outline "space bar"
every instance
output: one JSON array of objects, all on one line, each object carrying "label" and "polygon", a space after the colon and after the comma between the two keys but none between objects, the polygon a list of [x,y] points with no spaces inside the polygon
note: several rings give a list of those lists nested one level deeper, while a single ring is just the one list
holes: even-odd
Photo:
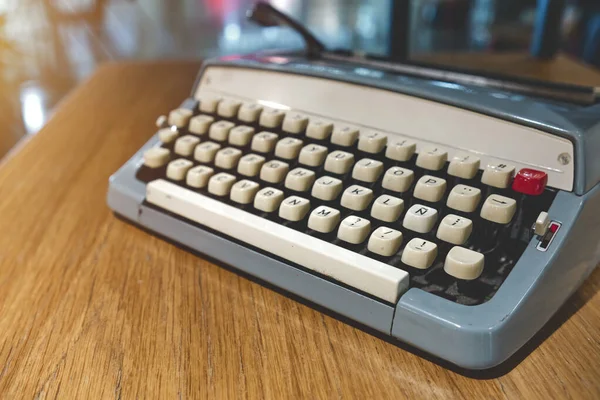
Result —
[{"label": "space bar", "polygon": [[407,272],[305,234],[181,187],[160,178],[147,184],[146,200],[152,204],[277,256],[355,288],[371,295],[389,302],[395,303],[400,295],[408,289],[409,276]]}]

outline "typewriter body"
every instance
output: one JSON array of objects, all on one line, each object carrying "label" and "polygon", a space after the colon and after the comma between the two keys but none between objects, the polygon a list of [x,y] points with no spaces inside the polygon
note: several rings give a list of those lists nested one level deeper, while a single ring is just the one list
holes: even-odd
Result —
[{"label": "typewriter body", "polygon": [[504,91],[411,76],[366,63],[323,57],[313,61],[297,53],[269,53],[216,59],[205,62],[189,97],[158,122],[157,132],[149,132],[149,140],[110,180],[107,203],[117,214],[188,249],[213,258],[351,320],[465,368],[486,369],[503,362],[530,339],[589,275],[600,259],[600,105],[577,105],[540,99]]}]

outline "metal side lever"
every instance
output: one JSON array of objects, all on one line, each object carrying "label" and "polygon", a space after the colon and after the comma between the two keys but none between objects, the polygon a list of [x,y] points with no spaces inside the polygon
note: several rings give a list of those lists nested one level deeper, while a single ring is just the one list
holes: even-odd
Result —
[{"label": "metal side lever", "polygon": [[248,19],[264,27],[281,26],[286,26],[291,28],[299,34],[301,35],[305,43],[307,56],[314,58],[320,57],[321,53],[325,50],[325,46],[311,33],[300,23],[267,3],[259,2],[246,14]]}]

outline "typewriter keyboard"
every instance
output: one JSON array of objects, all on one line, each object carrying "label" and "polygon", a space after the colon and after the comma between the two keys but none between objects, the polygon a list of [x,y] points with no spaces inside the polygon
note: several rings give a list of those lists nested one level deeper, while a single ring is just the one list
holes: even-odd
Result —
[{"label": "typewriter keyboard", "polygon": [[232,238],[238,242],[382,301],[394,303],[407,288],[416,287],[461,304],[474,305],[489,300],[504,281],[534,235],[543,235],[548,223],[543,218],[557,191],[546,186],[546,173],[530,169],[517,170],[509,164],[484,165],[472,155],[450,157],[442,146],[419,147],[411,139],[300,112],[267,107],[257,103],[228,98],[206,97],[189,108],[176,109],[158,121],[161,146],[147,150],[136,178],[147,183],[147,204]]}]

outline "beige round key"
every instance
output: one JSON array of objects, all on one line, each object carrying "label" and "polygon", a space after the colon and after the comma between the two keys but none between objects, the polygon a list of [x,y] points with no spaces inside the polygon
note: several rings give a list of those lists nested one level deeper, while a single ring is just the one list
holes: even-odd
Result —
[{"label": "beige round key", "polygon": [[330,207],[324,206],[319,206],[312,211],[309,217],[308,222],[308,228],[309,228],[322,233],[330,233],[336,228],[339,223],[340,219],[340,211]]},{"label": "beige round key", "polygon": [[358,150],[373,154],[376,154],[382,151],[385,147],[388,139],[386,134],[378,131],[368,130],[361,133],[358,144]]},{"label": "beige round key", "polygon": [[456,154],[451,160],[448,167],[448,174],[454,176],[461,178],[468,179],[474,178],[479,170],[480,164],[480,159],[472,155],[466,154]]},{"label": "beige round key", "polygon": [[507,188],[510,184],[514,175],[515,171],[515,166],[509,165],[502,163],[497,164],[488,164],[485,169],[482,176],[482,183],[495,187],[500,188]]},{"label": "beige round key", "polygon": [[451,191],[447,200],[447,206],[453,209],[464,212],[471,212],[475,211],[479,203],[481,196],[481,190],[477,188],[462,184],[457,184]]},{"label": "beige round key", "polygon": [[211,163],[214,159],[217,152],[221,147],[218,143],[210,142],[204,142],[196,146],[194,153],[194,159],[200,162],[205,163]]},{"label": "beige round key", "polygon": [[185,178],[188,171],[193,165],[193,163],[186,159],[181,158],[172,161],[168,164],[167,168],[166,173],[167,178],[177,181],[183,180]]},{"label": "beige round key", "polygon": [[438,227],[437,234],[437,238],[449,243],[460,245],[465,244],[472,232],[473,224],[471,220],[454,214],[447,214],[441,221]]},{"label": "beige round key", "polygon": [[167,116],[163,115],[162,115],[158,117],[155,123],[155,124],[157,128],[162,128],[166,126],[168,121],[168,120]]},{"label": "beige round key", "polygon": [[418,204],[415,204],[409,208],[403,220],[403,226],[406,228],[419,233],[427,233],[432,230],[437,220],[438,211],[433,208]]},{"label": "beige round key", "polygon": [[222,149],[217,152],[215,159],[215,166],[225,169],[232,169],[236,167],[238,162],[242,155],[242,151],[236,148],[231,147],[227,147]]},{"label": "beige round key", "polygon": [[254,208],[266,212],[272,212],[276,211],[279,207],[284,198],[284,194],[281,190],[274,188],[270,187],[266,187],[257,192],[254,199]]},{"label": "beige round key", "polygon": [[310,166],[316,167],[321,165],[325,159],[328,151],[327,147],[319,145],[314,144],[310,144],[302,148],[300,152],[299,159],[299,163]]},{"label": "beige round key", "polygon": [[361,211],[366,209],[369,205],[373,198],[373,192],[371,189],[367,188],[357,185],[353,185],[344,190],[341,200],[341,205],[346,208],[357,211]]},{"label": "beige round key", "polygon": [[196,188],[202,188],[206,187],[210,178],[214,174],[214,170],[209,167],[200,165],[190,169],[187,174],[186,179],[186,185]]},{"label": "beige round key", "polygon": [[232,187],[236,180],[235,176],[227,173],[222,172],[214,175],[209,179],[208,187],[208,191],[212,194],[219,196],[224,196],[228,195]]},{"label": "beige round key", "polygon": [[221,101],[221,97],[213,95],[202,95],[200,98],[199,110],[206,113],[214,113],[217,109],[217,107],[220,101]]},{"label": "beige round key", "polygon": [[178,128],[182,128],[186,126],[193,115],[193,111],[188,109],[182,108],[177,109],[173,110],[169,113],[168,120],[168,124],[172,126],[176,126]]},{"label": "beige round key", "polygon": [[282,130],[289,133],[295,134],[299,134],[303,132],[306,128],[309,120],[307,116],[304,114],[296,112],[288,112],[285,117],[283,121]]},{"label": "beige round key", "polygon": [[285,181],[285,187],[289,189],[302,192],[307,191],[311,188],[315,180],[315,173],[310,170],[302,168],[296,168],[287,173]]},{"label": "beige round key", "polygon": [[236,116],[241,105],[240,101],[232,99],[223,99],[218,105],[217,110],[217,114],[222,117],[228,118],[232,118]]},{"label": "beige round key", "polygon": [[200,139],[192,135],[186,135],[177,139],[174,146],[174,153],[187,157],[192,155],[196,146],[200,143]]},{"label": "beige round key", "polygon": [[331,201],[336,199],[340,193],[342,189],[342,181],[336,178],[328,176],[323,176],[316,180],[314,184],[311,192],[311,196],[325,201]]},{"label": "beige round key", "polygon": [[388,169],[385,174],[382,181],[382,187],[389,190],[402,193],[408,191],[411,186],[414,179],[414,171],[404,168],[395,166]]},{"label": "beige round key", "polygon": [[402,242],[403,238],[402,232],[383,226],[376,229],[370,236],[368,244],[368,250],[374,253],[384,256],[391,256],[398,252]]},{"label": "beige round key", "polygon": [[414,238],[408,242],[403,251],[401,259],[402,262],[407,265],[419,269],[427,269],[432,266],[438,253],[438,248],[436,244],[432,242],[419,238]]},{"label": "beige round key", "polygon": [[310,201],[304,198],[296,196],[291,196],[282,201],[279,208],[279,217],[287,220],[296,222],[302,220],[306,215],[310,209]]},{"label": "beige round key", "polygon": [[285,159],[290,160],[297,158],[303,145],[303,141],[299,139],[293,138],[287,137],[289,138],[284,138],[278,141],[275,148],[275,156]]},{"label": "beige round key", "polygon": [[446,180],[441,178],[428,175],[423,175],[417,182],[413,193],[414,197],[423,200],[430,202],[437,202],[442,199],[446,189]]},{"label": "beige round key", "polygon": [[485,219],[500,224],[508,224],[512,219],[516,211],[516,202],[514,199],[492,193],[485,201],[480,212],[480,216]]},{"label": "beige round key", "polygon": [[341,222],[337,232],[337,236],[339,239],[349,243],[355,244],[359,244],[365,241],[369,234],[371,228],[371,224],[369,220],[356,216],[348,216]]},{"label": "beige round key", "polygon": [[276,160],[271,161],[267,162],[261,167],[260,178],[261,180],[272,183],[279,183],[283,181],[287,174],[289,170],[289,166],[287,163]]},{"label": "beige round key", "polygon": [[284,111],[272,108],[265,108],[262,112],[259,119],[259,124],[267,128],[275,128],[280,127],[285,116],[285,112]]},{"label": "beige round key", "polygon": [[478,278],[484,270],[484,255],[478,252],[458,246],[454,246],[449,252],[446,257],[444,265],[444,271],[448,274],[456,278],[464,280],[473,280]]},{"label": "beige round key", "polygon": [[354,145],[359,135],[359,130],[355,127],[348,125],[340,124],[336,124],[333,129],[333,132],[331,136],[331,143],[336,144],[340,146],[348,147]]},{"label": "beige round key", "polygon": [[206,115],[197,115],[190,120],[188,129],[190,133],[198,135],[203,135],[208,132],[211,125],[214,121],[213,117]]},{"label": "beige round key", "polygon": [[230,195],[230,199],[235,202],[241,204],[249,204],[253,202],[255,196],[259,189],[258,183],[248,180],[242,180],[237,182],[232,186]]},{"label": "beige round key", "polygon": [[165,143],[165,144],[173,142],[179,135],[179,131],[175,128],[167,127],[168,128],[163,128],[158,131],[158,136],[161,142]]},{"label": "beige round key", "polygon": [[230,132],[235,125],[233,122],[221,120],[212,124],[209,129],[209,137],[214,140],[223,142],[227,140]]},{"label": "beige round key", "polygon": [[387,222],[395,222],[400,216],[404,208],[404,200],[392,196],[386,195],[381,195],[375,200],[371,209],[371,216],[376,219]]},{"label": "beige round key", "polygon": [[164,166],[168,162],[170,157],[170,153],[169,149],[159,147],[155,147],[149,149],[145,151],[143,157],[144,165],[150,168],[158,168]]},{"label": "beige round key", "polygon": [[428,146],[421,149],[416,161],[416,166],[429,170],[437,171],[443,168],[447,160],[447,152],[443,149],[433,146]]},{"label": "beige round key", "polygon": [[252,140],[251,149],[254,151],[262,153],[267,153],[271,152],[274,148],[277,142],[278,137],[275,133],[263,131],[253,136]]},{"label": "beige round key", "polygon": [[375,182],[383,172],[383,163],[379,161],[367,158],[363,158],[355,164],[353,169],[352,176],[354,179],[370,183]]},{"label": "beige round key", "polygon": [[245,146],[250,143],[255,132],[254,128],[244,125],[240,125],[232,128],[229,134],[229,144],[237,146]]},{"label": "beige round key", "polygon": [[253,123],[257,121],[263,109],[263,107],[256,103],[243,103],[240,108],[238,112],[238,119],[244,122]]},{"label": "beige round key", "polygon": [[254,154],[247,154],[240,158],[238,165],[238,173],[245,176],[252,177],[257,176],[260,172],[260,170],[266,159],[262,156]]},{"label": "beige round key", "polygon": [[311,119],[306,129],[306,135],[307,137],[319,140],[324,140],[328,138],[331,134],[333,130],[333,123],[329,121],[321,119]]},{"label": "beige round key", "polygon": [[337,174],[344,174],[349,172],[354,164],[354,154],[338,150],[336,150],[330,153],[329,153],[325,161],[324,169],[329,172]]},{"label": "beige round key", "polygon": [[398,161],[406,161],[410,160],[413,156],[416,150],[416,144],[414,141],[400,137],[396,138],[391,137],[388,141],[386,152],[385,156],[390,159]]}]

